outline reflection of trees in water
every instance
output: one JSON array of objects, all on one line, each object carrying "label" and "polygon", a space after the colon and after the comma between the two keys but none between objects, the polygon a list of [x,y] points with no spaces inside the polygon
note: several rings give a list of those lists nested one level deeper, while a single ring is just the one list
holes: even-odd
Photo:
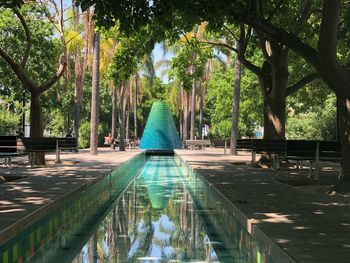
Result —
[{"label": "reflection of trees in water", "polygon": [[[203,226],[202,221],[196,213],[195,208],[190,195],[182,183],[175,184],[173,194],[169,201],[168,206],[163,210],[153,209],[151,205],[151,201],[147,191],[146,184],[141,176],[137,180],[120,199],[118,203],[103,221],[100,225],[96,233],[96,242],[92,239],[88,242],[89,248],[89,258],[95,262],[98,257],[98,262],[134,262],[140,257],[150,256],[152,251],[152,244],[158,247],[163,258],[162,262],[166,262],[171,259],[182,260],[200,259],[210,261],[213,250]],[[161,233],[166,235],[166,239],[161,235],[155,235],[155,226],[153,222],[159,222],[157,230]],[[172,224],[168,225],[167,221],[161,220],[162,215],[166,215]],[[173,252],[166,248],[173,247]]]}]

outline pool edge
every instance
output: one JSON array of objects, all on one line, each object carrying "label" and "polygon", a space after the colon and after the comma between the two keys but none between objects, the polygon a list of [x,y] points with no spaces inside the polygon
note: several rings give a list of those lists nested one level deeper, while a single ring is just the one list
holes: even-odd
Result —
[{"label": "pool edge", "polygon": [[249,219],[244,213],[241,209],[240,209],[211,183],[196,169],[189,164],[182,156],[175,151],[174,156],[179,158],[182,162],[186,164],[186,166],[200,178],[203,183],[213,190],[226,202],[231,206],[230,209],[232,213],[245,230],[257,241],[265,245],[266,251],[269,244],[269,250],[276,262],[281,263],[296,263],[297,261],[277,244],[255,224],[254,219]]},{"label": "pool edge", "polygon": [[22,231],[34,224],[39,220],[46,216],[50,213],[59,208],[72,198],[78,194],[82,192],[93,185],[101,181],[108,176],[115,170],[124,165],[133,159],[137,158],[146,152],[142,151],[113,167],[107,172],[103,175],[98,176],[91,180],[80,185],[76,188],[62,195],[56,199],[47,203],[40,207],[36,209],[27,215],[0,231],[0,247],[5,244],[17,235]]}]

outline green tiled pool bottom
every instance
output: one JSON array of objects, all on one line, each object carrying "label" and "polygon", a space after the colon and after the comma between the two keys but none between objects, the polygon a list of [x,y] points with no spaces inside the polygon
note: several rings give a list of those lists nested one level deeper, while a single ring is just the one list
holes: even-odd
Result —
[{"label": "green tiled pool bottom", "polygon": [[269,263],[280,262],[273,259],[270,251],[271,247],[263,243],[257,243],[236,219],[234,210],[228,208],[224,200],[208,184],[203,181],[177,157],[155,156],[146,157],[141,154],[98,182],[65,205],[59,210],[48,216],[17,237],[0,247],[0,262],[139,262],[206,262]]}]

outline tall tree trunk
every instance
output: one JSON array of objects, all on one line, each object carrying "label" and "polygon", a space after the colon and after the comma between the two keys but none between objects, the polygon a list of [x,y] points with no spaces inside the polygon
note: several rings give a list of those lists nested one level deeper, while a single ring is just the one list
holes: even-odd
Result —
[{"label": "tall tree trunk", "polygon": [[121,87],[120,94],[119,113],[119,140],[120,138],[119,146],[119,150],[121,151],[125,151],[125,96],[127,85],[126,81],[123,81]]},{"label": "tall tree trunk", "polygon": [[241,64],[237,56],[236,55],[235,60],[235,72],[234,87],[233,91],[232,110],[232,125],[231,129],[230,148],[230,154],[233,155],[237,155],[237,149],[236,144],[237,146],[238,133],[239,113],[240,97],[241,75]]},{"label": "tall tree trunk", "polygon": [[97,31],[95,34],[93,46],[93,54],[92,77],[92,89],[91,112],[91,126],[90,149],[90,153],[97,156],[98,138],[98,134],[99,112],[99,79],[100,57],[100,35]]},{"label": "tall tree trunk", "polygon": [[138,100],[138,77],[136,73],[135,81],[135,85],[134,102],[134,120],[134,139],[137,140],[138,140],[138,124],[137,120]]},{"label": "tall tree trunk", "polygon": [[202,139],[204,138],[203,131],[203,126],[204,108],[204,86],[200,81],[199,86],[200,95],[199,108],[199,138]]},{"label": "tall tree trunk", "polygon": [[[111,130],[112,142],[114,142],[116,138],[116,118],[117,112],[116,114],[117,108],[117,94],[116,87],[113,82],[111,81],[113,83],[109,84],[112,85],[112,113]],[[112,149],[115,149],[115,143],[112,143],[111,146]]]},{"label": "tall tree trunk", "polygon": [[191,103],[191,114],[190,131],[190,139],[193,140],[195,139],[195,125],[196,107],[196,82],[195,80],[192,86]]},{"label": "tall tree trunk", "polygon": [[179,127],[180,135],[179,133],[180,139],[182,142],[183,140],[183,112],[184,111],[180,110],[179,115]]},{"label": "tall tree trunk", "polygon": [[188,138],[188,123],[189,111],[188,106],[189,108],[188,101],[188,95],[187,91],[184,90],[183,93],[183,103],[184,101],[183,107],[184,105],[183,112],[183,142],[185,142]]},{"label": "tall tree trunk", "polygon": [[[83,82],[84,68],[84,64],[81,57],[81,53],[80,49],[77,49],[75,55],[75,81],[74,104],[74,135],[76,139],[77,145],[78,148],[79,144],[79,138],[80,118],[80,110],[82,99]],[[76,0],[72,0],[73,11],[73,15],[74,19],[73,18],[74,30],[75,32],[79,32],[79,8],[76,3]]]},{"label": "tall tree trunk", "polygon": [[76,138],[77,142],[77,146],[79,146],[79,138],[80,118],[80,110],[82,99],[83,79],[83,65],[81,61],[81,56],[80,51],[78,51],[75,56],[75,82],[74,103],[74,134]]},{"label": "tall tree trunk", "polygon": [[130,124],[129,126],[130,122],[130,105],[131,104],[127,103],[126,116],[126,136],[125,136],[128,141],[130,138],[130,134],[129,136],[130,130]]},{"label": "tall tree trunk", "polygon": [[[30,113],[30,137],[37,138],[43,137],[43,115],[41,103],[40,99],[41,95],[41,94],[31,92]],[[30,156],[30,163],[36,165],[45,165],[45,153],[43,152],[36,152],[35,155]]]}]

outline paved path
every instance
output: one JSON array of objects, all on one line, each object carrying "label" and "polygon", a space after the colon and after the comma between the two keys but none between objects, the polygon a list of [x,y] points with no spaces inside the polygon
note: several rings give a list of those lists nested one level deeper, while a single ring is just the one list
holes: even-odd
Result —
[{"label": "paved path", "polygon": [[[247,217],[246,227],[257,225],[262,231],[282,248],[293,258],[298,262],[318,263],[345,262],[350,262],[350,205],[349,198],[336,196],[330,196],[320,192],[312,192],[277,181],[276,179],[285,179],[300,176],[299,172],[284,169],[277,171],[269,169],[253,168],[250,164],[244,165],[244,162],[250,163],[250,154],[235,157],[223,155],[223,150],[207,149],[203,151],[180,150],[176,152],[191,166],[212,183],[244,213]],[[336,177],[336,173],[331,174],[324,171],[320,177]]]},{"label": "paved path", "polygon": [[30,224],[37,218],[46,213],[48,209],[54,209],[53,204],[57,203],[57,200],[83,188],[88,184],[99,177],[104,175],[135,155],[140,151],[134,150],[123,152],[114,151],[107,148],[99,149],[99,153],[97,156],[91,155],[86,150],[82,150],[78,153],[73,153],[61,154],[62,164],[54,164],[55,155],[47,155],[48,166],[39,168],[28,168],[25,166],[0,167],[0,176],[13,177],[23,176],[25,178],[0,185],[0,245],[16,233]]}]

